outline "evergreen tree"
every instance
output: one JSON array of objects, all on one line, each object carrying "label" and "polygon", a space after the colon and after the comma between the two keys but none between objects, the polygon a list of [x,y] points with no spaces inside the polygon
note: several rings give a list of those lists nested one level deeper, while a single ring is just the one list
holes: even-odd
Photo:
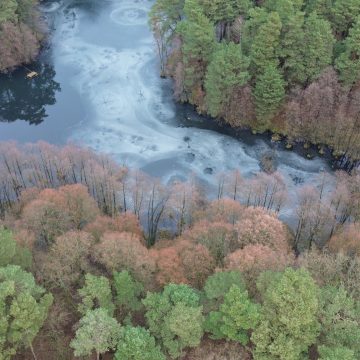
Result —
[{"label": "evergreen tree", "polygon": [[249,74],[247,70],[249,65],[248,59],[242,55],[240,46],[233,43],[222,43],[215,52],[209,65],[207,71],[205,83],[206,95],[206,101],[209,113],[215,117],[222,113],[234,89],[234,87],[245,85],[249,78]]},{"label": "evergreen tree", "polygon": [[349,296],[344,288],[326,287],[321,289],[320,296],[319,319],[321,326],[321,334],[319,340],[323,348],[324,353],[331,351],[336,353],[340,351],[347,353],[353,352],[354,358],[360,358],[360,309],[358,304]]},{"label": "evergreen tree", "polygon": [[306,0],[305,3],[305,10],[306,14],[310,14],[314,12],[315,12],[320,16],[330,21],[332,14],[332,9],[334,0]]},{"label": "evergreen tree", "polygon": [[260,75],[256,80],[255,88],[253,93],[255,100],[256,112],[258,123],[257,130],[263,131],[269,128],[269,124],[268,121],[274,116],[285,96],[285,83],[283,77],[275,65],[269,64],[265,69],[263,74]]},{"label": "evergreen tree", "polygon": [[31,252],[27,249],[17,245],[16,241],[14,240],[12,232],[1,227],[0,228],[0,268],[10,264],[15,265],[19,265],[22,269],[26,270],[30,268],[32,264],[32,257]]},{"label": "evergreen tree", "polygon": [[109,315],[112,316],[114,312],[115,307],[112,301],[112,295],[111,290],[110,283],[108,279],[102,276],[95,276],[91,274],[85,274],[85,283],[83,287],[77,291],[82,299],[82,303],[78,307],[79,312],[82,314],[86,314],[88,310],[93,310],[100,307],[108,311]]},{"label": "evergreen tree", "polygon": [[336,67],[340,74],[340,80],[347,85],[352,85],[360,79],[360,15],[357,20],[352,29],[350,29],[349,35],[345,41],[345,50],[339,57],[336,61]]},{"label": "evergreen tree", "polygon": [[319,324],[316,317],[319,309],[318,294],[318,289],[315,284],[309,273],[303,269],[295,270],[290,268],[285,270],[282,274],[276,274],[272,281],[269,283],[263,297],[262,317],[259,325],[253,333],[251,338],[255,346],[253,353],[255,360],[299,360],[308,351],[308,347],[315,343],[319,330]]},{"label": "evergreen tree", "polygon": [[0,3],[0,25],[7,21],[16,21],[17,17],[16,12],[18,5],[16,0],[2,0]]},{"label": "evergreen tree", "polygon": [[289,17],[282,30],[281,43],[279,53],[285,78],[290,85],[293,85],[297,83],[303,83],[306,81],[305,72],[305,66],[304,53],[302,49],[304,41],[304,34],[303,30],[304,22],[304,14],[298,11]]},{"label": "evergreen tree", "polygon": [[334,36],[333,36],[330,23],[326,20],[320,17],[314,12],[309,15],[305,22],[304,31],[304,42],[302,47],[304,52],[303,58],[304,60],[304,71],[307,81],[312,81],[316,79],[326,67],[332,63],[333,49],[335,41]]},{"label": "evergreen tree", "polygon": [[234,285],[242,291],[246,290],[245,284],[241,274],[239,271],[221,271],[209,276],[204,286],[204,293],[206,298],[210,303],[211,309],[218,309],[220,305],[223,301],[225,295],[230,289]]},{"label": "evergreen tree", "polygon": [[255,37],[258,32],[260,27],[266,23],[268,18],[268,13],[265,8],[259,7],[254,7],[249,10],[249,18],[245,22],[242,33],[241,42],[241,46],[244,54],[248,56],[250,55],[251,48]]},{"label": "evergreen tree", "polygon": [[186,285],[180,285],[170,284],[164,287],[163,293],[148,293],[147,297],[143,300],[146,310],[145,316],[151,333],[162,342],[163,347],[172,358],[178,358],[185,347],[194,347],[199,345],[203,334],[202,323],[203,325],[202,307],[199,303],[199,295],[192,289]]},{"label": "evergreen tree", "polygon": [[128,326],[121,329],[119,336],[119,340],[116,351],[115,356],[115,360],[165,360],[165,357],[158,346],[156,345],[154,337],[150,335],[149,331],[141,327],[134,327]]},{"label": "evergreen tree", "polygon": [[53,302],[53,298],[51,294],[45,294],[45,290],[36,284],[33,275],[24,271],[19,266],[11,265],[7,265],[9,266],[0,268],[0,360],[9,360],[12,356],[16,354],[17,350],[23,347],[27,348],[30,347],[33,355],[36,360],[35,352],[32,346],[32,342],[42,326],[47,316],[49,309]]},{"label": "evergreen tree", "polygon": [[218,339],[222,338],[239,342],[245,346],[249,340],[248,331],[255,328],[259,320],[260,314],[258,305],[251,302],[246,291],[242,290],[237,285],[232,285],[229,291],[225,295],[223,305],[222,303],[218,311],[214,311],[210,313],[205,323],[205,330],[211,333],[213,338]]},{"label": "evergreen tree", "polygon": [[349,30],[353,25],[360,14],[360,2],[357,0],[335,0],[335,2],[331,8],[331,18],[333,25],[334,23],[334,28],[337,34],[343,38],[347,36]]},{"label": "evergreen tree", "polygon": [[125,311],[136,311],[140,309],[142,305],[141,301],[139,299],[142,294],[144,290],[144,286],[139,282],[134,279],[128,271],[123,271],[121,272],[114,272],[114,286],[116,294],[115,300],[117,305],[123,307]]},{"label": "evergreen tree", "polygon": [[281,28],[282,28],[282,24],[278,13],[274,12],[268,13],[267,21],[260,26],[253,40],[250,53],[252,75],[264,73],[265,69],[270,65],[277,66],[278,62],[277,54],[279,49]]},{"label": "evergreen tree", "polygon": [[237,17],[241,15],[246,15],[253,3],[249,0],[199,0],[199,4],[200,4],[203,10],[205,15],[214,23],[222,22],[223,21],[229,23],[233,21]]},{"label": "evergreen tree", "polygon": [[102,308],[98,308],[94,310],[90,310],[80,319],[78,328],[76,332],[75,337],[71,342],[70,345],[74,350],[75,356],[90,356],[95,351],[97,359],[98,360],[100,359],[100,355],[108,351],[115,349],[119,340],[121,328],[117,321],[109,315],[107,310]]},{"label": "evergreen tree", "polygon": [[200,6],[198,5],[196,0],[186,0],[184,9],[186,17],[186,20],[180,23],[178,27],[178,31],[182,38],[183,42],[182,53],[183,51],[183,60],[185,67],[185,75],[184,88],[188,95],[188,98],[191,103],[195,103],[198,91],[202,86],[207,65],[209,61],[215,45],[215,35],[213,26],[209,19],[204,14]]},{"label": "evergreen tree", "polygon": [[318,349],[319,353],[319,360],[354,360],[358,359],[355,356],[354,352],[350,349],[341,347],[336,347],[334,348],[330,347],[322,346]]}]

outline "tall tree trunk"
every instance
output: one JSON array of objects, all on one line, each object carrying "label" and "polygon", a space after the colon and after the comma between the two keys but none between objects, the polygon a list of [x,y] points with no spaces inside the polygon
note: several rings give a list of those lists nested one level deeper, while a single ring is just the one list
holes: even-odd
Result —
[{"label": "tall tree trunk", "polygon": [[37,358],[32,345],[31,342],[29,345],[33,356],[34,360],[37,360]]}]

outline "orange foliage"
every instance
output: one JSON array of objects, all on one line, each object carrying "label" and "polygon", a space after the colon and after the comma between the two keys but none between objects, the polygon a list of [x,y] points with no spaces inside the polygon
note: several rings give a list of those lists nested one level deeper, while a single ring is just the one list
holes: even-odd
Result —
[{"label": "orange foliage", "polygon": [[353,223],[355,224],[350,224],[341,231],[336,234],[332,236],[329,242],[329,249],[333,252],[341,252],[348,255],[353,255],[360,256],[360,223]]},{"label": "orange foliage", "polygon": [[87,225],[84,229],[85,231],[89,232],[94,236],[96,240],[100,240],[101,236],[106,232],[125,232],[132,233],[138,236],[143,236],[139,221],[135,214],[129,212],[121,213],[121,214],[114,217],[103,216],[101,215],[97,216],[95,220]]},{"label": "orange foliage", "polygon": [[187,230],[182,237],[184,239],[189,240],[197,244],[201,244],[205,246],[209,251],[212,256],[215,260],[217,264],[222,264],[223,259],[227,254],[233,250],[235,235],[234,227],[230,224],[223,222],[216,222],[200,221],[194,225],[191,229]]},{"label": "orange foliage", "polygon": [[237,248],[243,248],[247,245],[254,244],[258,244],[267,246],[271,248],[285,253],[290,252],[289,239],[289,233],[285,225],[277,218],[275,214],[269,212],[259,207],[249,207],[244,211],[242,219],[236,223],[235,228],[237,232]]},{"label": "orange foliage", "polygon": [[164,285],[168,283],[186,283],[198,288],[201,288],[209,275],[214,271],[215,266],[215,262],[206,247],[200,244],[195,244],[185,240],[176,241],[172,246],[151,250],[151,254],[156,258],[157,272],[156,279],[160,285]]},{"label": "orange foliage", "polygon": [[23,210],[22,215],[22,224],[35,235],[37,241],[44,245],[49,245],[54,241],[55,237],[71,229],[70,221],[66,213],[65,213],[54,204],[47,201],[37,199],[28,204]]},{"label": "orange foliage", "polygon": [[45,242],[48,246],[58,236],[67,231],[72,230],[80,230],[89,222],[93,220],[99,212],[99,210],[94,199],[90,197],[86,187],[79,184],[62,186],[58,189],[46,189],[37,194],[35,190],[25,191],[22,198],[21,198],[25,205],[22,212],[22,219],[27,229],[32,231],[40,242]]},{"label": "orange foliage", "polygon": [[225,268],[229,270],[239,270],[243,272],[255,272],[258,274],[262,271],[269,270],[276,271],[280,271],[293,263],[294,259],[294,255],[274,250],[267,246],[256,244],[258,245],[248,245],[241,249],[237,250],[226,257],[225,262]]},{"label": "orange foliage", "polygon": [[48,254],[43,255],[39,254],[37,255],[41,258],[36,263],[39,264],[41,277],[43,277],[45,281],[57,286],[66,287],[75,286],[83,274],[91,269],[89,260],[90,260],[91,249],[94,243],[93,237],[88,233],[80,231],[70,231],[59,237],[57,237]]},{"label": "orange foliage", "polygon": [[180,255],[175,247],[170,247],[166,248],[162,248],[158,250],[151,250],[151,254],[156,262],[157,269],[156,274],[156,278],[157,282],[161,285],[165,285],[168,283],[176,283],[178,284],[183,283],[187,283],[181,261]]},{"label": "orange foliage", "polygon": [[99,214],[99,210],[95,201],[89,194],[87,189],[84,185],[78,184],[66,185],[56,190],[54,189],[44,189],[39,195],[40,199],[51,202],[61,209],[66,212],[69,218],[72,223],[72,227],[76,229],[81,229],[88,223],[95,219],[95,217]]},{"label": "orange foliage", "polygon": [[228,198],[212,201],[206,208],[206,209],[202,211],[197,214],[197,219],[201,219],[206,220],[212,222],[223,222],[233,224],[240,219],[242,214],[245,208],[238,202]]},{"label": "orange foliage", "polygon": [[124,232],[120,233],[116,232],[106,232],[101,238],[99,243],[95,245],[93,256],[93,259],[105,267],[108,272],[127,270],[131,272],[136,279],[143,282],[146,286],[151,287],[154,273],[155,271],[155,260],[151,257],[148,249],[143,244],[140,237],[134,234]]}]

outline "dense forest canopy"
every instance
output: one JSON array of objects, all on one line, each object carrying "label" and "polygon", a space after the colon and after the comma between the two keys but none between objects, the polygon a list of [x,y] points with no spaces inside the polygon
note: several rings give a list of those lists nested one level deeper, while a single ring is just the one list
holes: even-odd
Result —
[{"label": "dense forest canopy", "polygon": [[150,14],[150,22],[156,38],[162,66],[162,74],[174,77],[175,95],[178,99],[196,105],[198,111],[222,118],[234,127],[248,127],[260,132],[267,130],[286,135],[289,145],[298,140],[306,141],[320,146],[325,145],[332,147],[334,155],[354,160],[360,159],[360,2],[356,0],[268,0],[262,1],[240,0],[157,0]]},{"label": "dense forest canopy", "polygon": [[0,72],[8,70],[21,64],[33,61],[38,53],[41,39],[43,38],[44,28],[41,24],[39,17],[40,16],[36,9],[37,0],[1,0],[0,7]]},{"label": "dense forest canopy", "polygon": [[11,143],[2,143],[0,149],[0,313],[0,359],[46,359],[101,358],[105,353],[115,360],[216,359],[287,359],[356,360],[360,355],[360,222],[360,174],[340,172],[336,175],[336,191],[328,192],[329,180],[324,173],[319,187],[302,187],[294,214],[297,225],[293,231],[277,218],[287,199],[287,190],[279,175],[261,174],[252,179],[245,179],[237,172],[219,175],[216,199],[211,200],[196,181],[174,182],[166,186],[142,173],[119,166],[107,157],[71,145],[61,148],[44,143],[21,146]]},{"label": "dense forest canopy", "polygon": [[[294,199],[280,173],[259,173],[247,179],[237,171],[218,174],[215,195],[211,198],[196,180],[172,181],[166,185],[138,170],[121,166],[108,157],[73,145],[61,147],[41,142],[37,144],[0,143],[0,360],[47,359],[184,360],[358,360],[360,355],[360,171],[356,168],[351,172],[337,171],[333,177],[320,171],[318,186],[299,186],[291,214],[294,226],[290,227],[279,219],[282,212]],[[173,76],[176,98],[196,105],[199,111],[224,119],[233,126],[250,127],[257,131],[269,130],[287,135],[289,143],[300,139],[321,145],[331,145],[335,155],[352,160],[360,159],[360,0],[264,0],[157,0],[150,14],[150,23],[155,35],[161,62],[162,76]],[[34,0],[0,0],[0,72],[32,60],[37,53],[41,34]]]}]

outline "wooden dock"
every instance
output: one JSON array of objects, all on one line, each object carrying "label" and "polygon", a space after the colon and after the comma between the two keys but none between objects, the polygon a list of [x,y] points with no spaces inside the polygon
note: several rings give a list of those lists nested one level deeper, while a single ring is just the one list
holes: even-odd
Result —
[{"label": "wooden dock", "polygon": [[32,71],[30,72],[26,75],[27,80],[28,79],[33,79],[33,78],[38,76],[38,73],[34,71]]}]

